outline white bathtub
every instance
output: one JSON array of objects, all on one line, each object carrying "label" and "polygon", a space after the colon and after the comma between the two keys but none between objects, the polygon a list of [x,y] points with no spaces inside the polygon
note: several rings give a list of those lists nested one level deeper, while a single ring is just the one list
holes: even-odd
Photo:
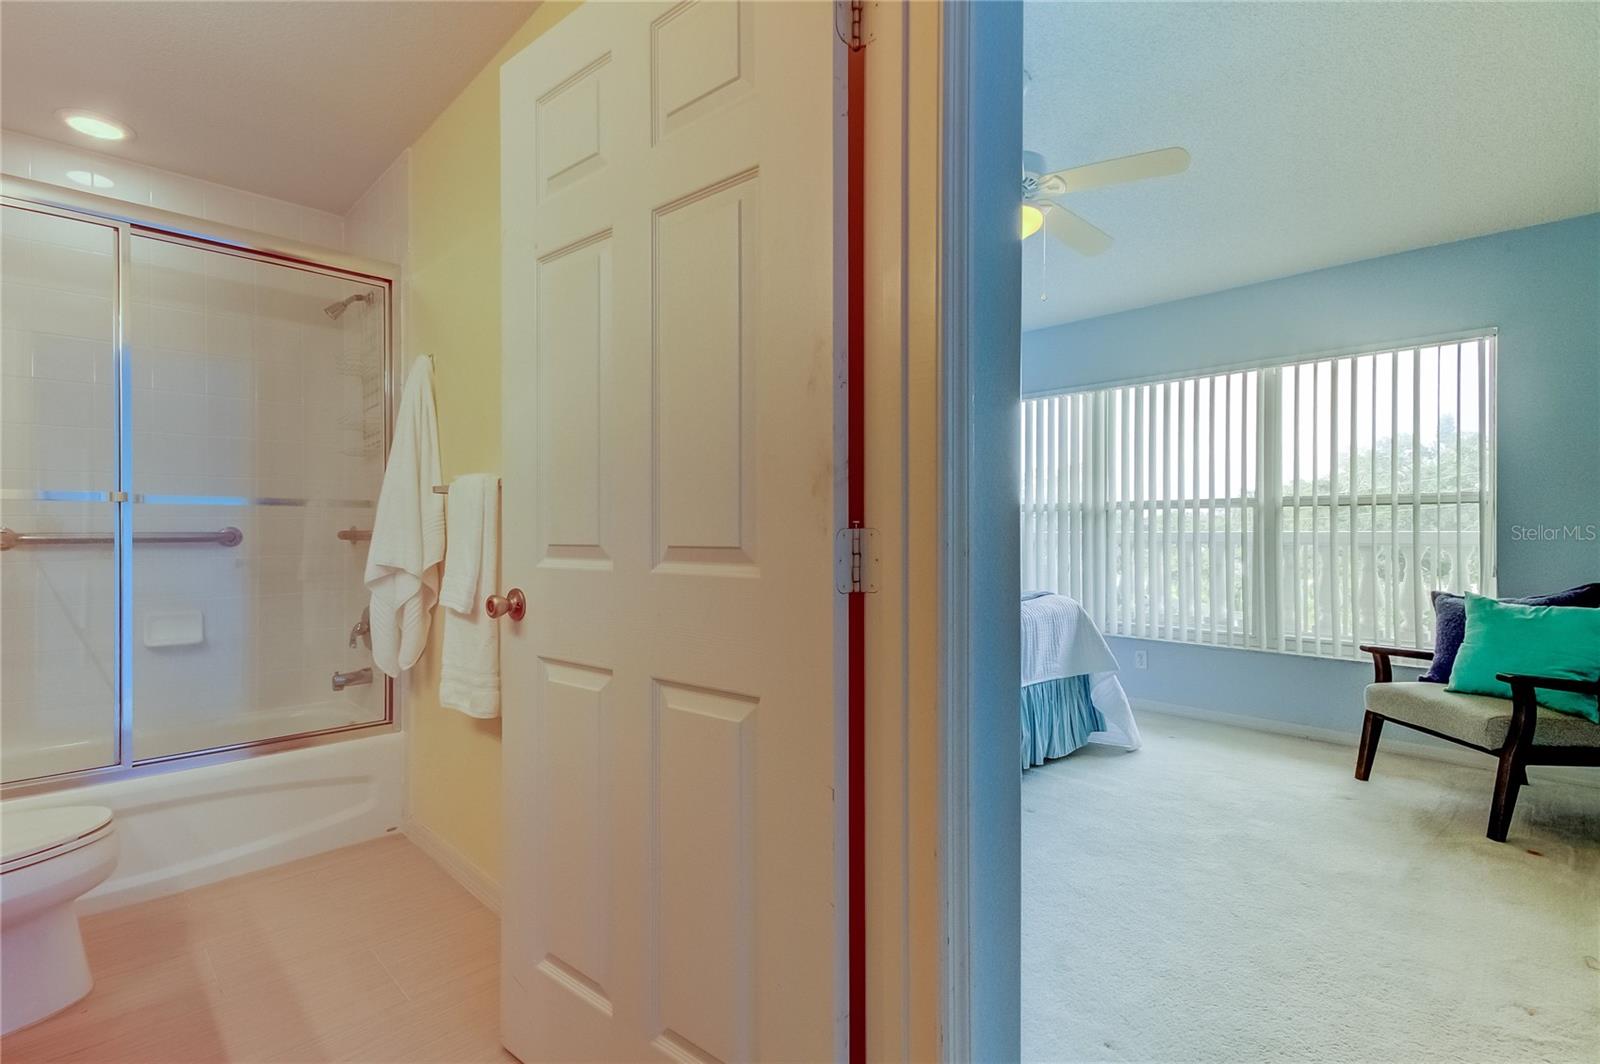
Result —
[{"label": "white bathtub", "polygon": [[7,810],[81,804],[107,805],[115,812],[122,855],[114,875],[79,902],[80,913],[93,913],[167,894],[398,831],[402,821],[404,738],[398,731],[257,755],[224,763],[169,771],[5,801]]},{"label": "white bathtub", "polygon": [[[281,737],[303,735],[347,727],[371,720],[371,716],[347,702],[329,702],[208,718],[157,728],[140,728],[134,742],[136,759],[150,759],[188,752],[214,750]],[[100,731],[69,741],[38,742],[7,733],[0,754],[4,780],[24,782],[80,769],[115,762],[115,735]]]}]

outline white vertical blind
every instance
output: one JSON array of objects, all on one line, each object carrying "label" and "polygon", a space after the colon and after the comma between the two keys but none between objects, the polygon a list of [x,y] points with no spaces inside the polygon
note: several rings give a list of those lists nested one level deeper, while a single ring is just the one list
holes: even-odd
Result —
[{"label": "white vertical blind", "polygon": [[1431,591],[1492,593],[1495,337],[1488,335],[1261,368],[1027,399],[1022,420],[1021,518],[1023,581],[1026,587],[1059,591],[1082,601],[1106,632],[1352,658],[1364,641],[1429,647],[1432,637]]}]

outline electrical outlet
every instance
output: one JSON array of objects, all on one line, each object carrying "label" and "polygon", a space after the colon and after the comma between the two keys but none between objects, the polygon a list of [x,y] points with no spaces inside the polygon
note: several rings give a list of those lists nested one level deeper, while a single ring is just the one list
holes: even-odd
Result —
[{"label": "electrical outlet", "polygon": [[1139,670],[1147,669],[1148,665],[1148,652],[1144,650],[1136,650],[1134,654],[1134,667]]}]

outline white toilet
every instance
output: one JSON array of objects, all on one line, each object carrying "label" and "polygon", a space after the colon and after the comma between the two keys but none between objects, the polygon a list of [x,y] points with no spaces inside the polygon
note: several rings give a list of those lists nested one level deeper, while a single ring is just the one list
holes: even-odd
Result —
[{"label": "white toilet", "polygon": [[74,905],[78,898],[105,880],[117,865],[119,846],[111,809],[99,806],[68,806],[0,812],[0,1033],[7,1034],[70,1006],[89,992],[92,982]]}]

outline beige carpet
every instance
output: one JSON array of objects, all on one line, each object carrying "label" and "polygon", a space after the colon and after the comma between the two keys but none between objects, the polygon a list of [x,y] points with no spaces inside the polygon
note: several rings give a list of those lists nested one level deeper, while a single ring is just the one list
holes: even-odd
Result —
[{"label": "beige carpet", "polygon": [[1142,714],[1146,747],[1133,755],[1094,747],[1023,774],[1023,1052],[1031,1061],[1248,1062],[1600,1062],[1600,787],[1538,783],[1524,790],[1505,845],[1484,838],[1492,779],[1487,756],[1483,771],[1380,751],[1369,784],[1352,779],[1354,749],[1183,719]]}]

